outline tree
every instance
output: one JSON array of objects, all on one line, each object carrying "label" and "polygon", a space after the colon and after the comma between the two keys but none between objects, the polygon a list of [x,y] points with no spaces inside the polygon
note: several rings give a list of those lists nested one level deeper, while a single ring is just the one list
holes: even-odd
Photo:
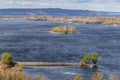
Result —
[{"label": "tree", "polygon": [[91,56],[88,54],[84,54],[83,57],[83,62],[88,63],[90,63]]},{"label": "tree", "polygon": [[[87,66],[93,67],[97,67],[97,62],[99,57],[98,53],[95,53],[91,55],[87,54],[85,54],[83,55],[83,59],[81,60],[79,64],[81,65],[79,66],[85,66],[89,67]],[[92,62],[94,64],[89,64]]]},{"label": "tree", "polygon": [[12,63],[12,58],[13,58],[11,54],[9,53],[2,53],[1,58],[3,63],[8,65],[12,65],[13,61]]},{"label": "tree", "polygon": [[98,53],[95,53],[91,55],[91,61],[95,64],[97,64],[98,58],[99,57]]}]

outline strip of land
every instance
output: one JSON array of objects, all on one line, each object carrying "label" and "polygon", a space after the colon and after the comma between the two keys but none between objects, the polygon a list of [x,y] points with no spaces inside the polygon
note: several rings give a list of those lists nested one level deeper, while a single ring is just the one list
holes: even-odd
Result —
[{"label": "strip of land", "polygon": [[79,66],[79,63],[71,63],[61,62],[57,63],[59,62],[54,63],[56,62],[16,62],[20,65],[27,66]]},{"label": "strip of land", "polygon": [[109,25],[116,26],[120,26],[120,17],[105,17],[101,16],[97,17],[63,17],[59,16],[61,17],[57,16],[58,17],[54,16],[0,16],[0,20],[25,20],[40,21],[52,21],[57,22],[72,23],[76,23],[91,24],[98,24]]}]

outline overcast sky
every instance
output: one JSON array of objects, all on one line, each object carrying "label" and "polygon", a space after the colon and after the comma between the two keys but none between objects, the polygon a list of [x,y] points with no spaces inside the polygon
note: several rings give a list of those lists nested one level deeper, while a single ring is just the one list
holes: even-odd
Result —
[{"label": "overcast sky", "polygon": [[56,8],[71,9],[81,9],[86,10],[101,11],[107,11],[120,12],[120,0],[0,0],[0,8],[3,8],[1,9],[6,8]]}]

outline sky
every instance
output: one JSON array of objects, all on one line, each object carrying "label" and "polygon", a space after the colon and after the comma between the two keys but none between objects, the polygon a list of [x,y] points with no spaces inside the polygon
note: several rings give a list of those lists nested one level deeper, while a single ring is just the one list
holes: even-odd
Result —
[{"label": "sky", "polygon": [[0,7],[1,9],[8,8],[55,8],[70,9],[74,9],[81,10],[79,9],[85,10],[100,11],[109,11],[116,12],[120,12],[120,0],[0,0]]}]

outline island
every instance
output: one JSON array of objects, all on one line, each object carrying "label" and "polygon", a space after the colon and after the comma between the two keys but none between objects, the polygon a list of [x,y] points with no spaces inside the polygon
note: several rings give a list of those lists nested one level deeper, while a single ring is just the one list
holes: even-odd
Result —
[{"label": "island", "polygon": [[69,27],[57,26],[58,27],[53,27],[51,31],[52,31],[52,33],[65,34],[73,34],[77,33],[77,31],[75,27]]}]

